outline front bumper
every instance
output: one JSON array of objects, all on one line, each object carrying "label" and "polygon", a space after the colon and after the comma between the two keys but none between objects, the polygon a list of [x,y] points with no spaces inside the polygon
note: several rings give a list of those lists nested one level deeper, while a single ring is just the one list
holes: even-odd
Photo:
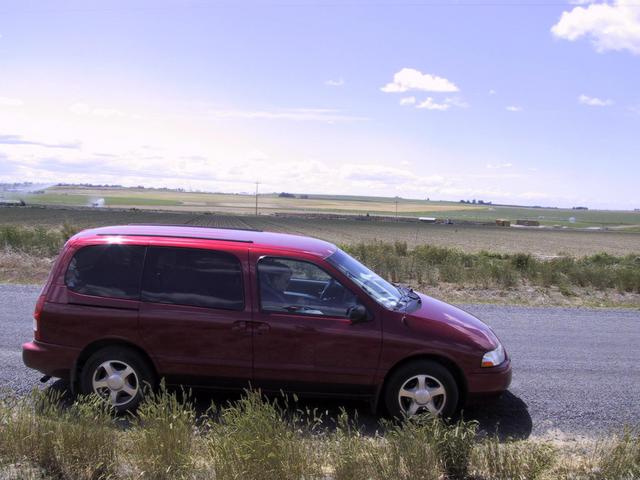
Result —
[{"label": "front bumper", "polygon": [[49,376],[68,379],[72,368],[76,359],[80,353],[79,349],[36,341],[34,341],[23,344],[22,349],[22,353],[23,363],[28,367],[39,371]]},{"label": "front bumper", "polygon": [[472,373],[467,376],[468,388],[469,396],[497,395],[507,390],[511,382],[512,376],[512,371],[510,359],[508,357],[501,365]]}]

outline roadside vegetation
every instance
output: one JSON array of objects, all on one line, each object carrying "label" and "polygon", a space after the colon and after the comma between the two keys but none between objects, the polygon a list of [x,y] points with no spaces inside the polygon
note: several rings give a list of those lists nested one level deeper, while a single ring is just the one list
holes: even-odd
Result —
[{"label": "roadside vegetation", "polygon": [[95,397],[79,398],[71,405],[64,404],[59,395],[38,391],[26,398],[4,397],[0,404],[0,478],[85,479],[148,479],[339,480],[385,480],[390,479],[423,480],[531,480],[557,479],[616,480],[640,478],[640,431],[629,430],[579,449],[563,447],[539,440],[500,441],[496,438],[478,434],[477,423],[459,420],[446,423],[427,415],[399,423],[382,420],[376,434],[364,435],[355,420],[343,412],[331,423],[318,412],[301,409],[295,400],[267,399],[258,392],[250,391],[238,400],[222,406],[213,405],[203,413],[198,413],[187,396],[163,389],[147,397],[136,416],[117,417]]},{"label": "roadside vegetation", "polygon": [[624,256],[614,256],[604,253],[579,258],[562,256],[546,259],[539,259],[529,254],[501,254],[489,252],[467,253],[456,249],[426,245],[417,246],[410,250],[405,242],[386,243],[375,242],[342,246],[345,250],[375,271],[392,281],[435,286],[442,282],[488,288],[516,288],[524,283],[544,287],[556,286],[569,292],[571,287],[591,287],[602,290],[613,288],[624,293],[640,293],[640,254],[631,254]]},{"label": "roadside vegetation", "polygon": [[[407,284],[449,301],[464,302],[484,301],[537,304],[624,306],[640,306],[640,252],[619,256],[603,253],[581,256],[562,255],[541,258],[528,253],[500,253],[485,251],[470,253],[460,249],[426,244],[411,247],[404,241],[386,242],[378,241],[343,244],[342,248],[391,281]],[[15,224],[0,225],[0,282],[19,283],[43,283],[54,258],[66,240],[81,228],[65,223],[57,227],[27,227]]]}]

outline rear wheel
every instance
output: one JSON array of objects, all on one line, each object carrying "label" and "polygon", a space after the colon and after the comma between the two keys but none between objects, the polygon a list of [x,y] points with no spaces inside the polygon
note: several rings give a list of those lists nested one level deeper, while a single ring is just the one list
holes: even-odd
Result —
[{"label": "rear wheel", "polygon": [[403,418],[422,413],[428,413],[446,418],[450,418],[455,412],[458,404],[459,392],[455,379],[449,370],[437,362],[426,360],[418,360],[402,366],[392,374],[388,381],[385,393],[385,404],[390,415],[396,418]]},{"label": "rear wheel", "polygon": [[83,367],[80,376],[80,389],[83,394],[97,394],[112,406],[117,412],[134,411],[143,397],[144,389],[153,386],[154,377],[152,370],[145,359],[135,351],[122,347],[108,347],[98,351],[91,355]]}]

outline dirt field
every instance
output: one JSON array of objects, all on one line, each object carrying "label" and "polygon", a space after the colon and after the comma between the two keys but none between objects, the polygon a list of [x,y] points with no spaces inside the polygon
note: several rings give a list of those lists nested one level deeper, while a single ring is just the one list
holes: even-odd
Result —
[{"label": "dirt field", "polygon": [[0,224],[15,224],[31,226],[58,226],[65,222],[83,228],[95,226],[134,223],[190,224],[237,228],[254,228],[269,231],[294,233],[322,238],[335,243],[353,243],[377,240],[392,242],[397,240],[407,242],[410,247],[421,244],[456,247],[469,252],[484,250],[503,253],[525,252],[541,256],[550,256],[563,253],[578,256],[604,252],[615,255],[640,254],[640,234],[630,232],[529,229],[463,225],[439,225],[410,222],[359,220],[354,218],[340,219],[292,217],[266,215],[252,216],[200,214],[192,212],[161,212],[140,210],[8,207],[0,209]]}]

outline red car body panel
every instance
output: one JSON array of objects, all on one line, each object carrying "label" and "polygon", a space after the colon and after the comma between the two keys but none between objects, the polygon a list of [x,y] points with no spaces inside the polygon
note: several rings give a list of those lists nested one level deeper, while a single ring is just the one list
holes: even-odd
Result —
[{"label": "red car body panel", "polygon": [[[275,233],[178,226],[139,226],[131,225],[98,228],[81,232],[68,241],[54,266],[42,293],[46,298],[39,313],[37,338],[23,346],[23,360],[26,365],[51,376],[75,379],[83,358],[94,346],[116,342],[130,345],[147,354],[159,376],[166,377],[169,382],[224,387],[254,386],[295,391],[372,397],[379,394],[389,373],[401,363],[414,358],[432,358],[442,362],[453,370],[466,396],[503,392],[511,381],[510,358],[498,367],[481,368],[482,355],[498,346],[498,340],[489,327],[465,311],[421,294],[421,305],[411,312],[389,310],[376,302],[326,259],[337,249],[330,243],[302,236]],[[111,243],[150,246],[165,246],[217,250],[235,256],[241,264],[245,302],[243,310],[235,311],[92,296],[73,292],[65,286],[65,271],[75,252],[85,246]],[[289,258],[314,263],[353,293],[368,311],[369,321],[353,324],[348,319],[261,311],[257,280],[257,261],[264,256]]]}]

